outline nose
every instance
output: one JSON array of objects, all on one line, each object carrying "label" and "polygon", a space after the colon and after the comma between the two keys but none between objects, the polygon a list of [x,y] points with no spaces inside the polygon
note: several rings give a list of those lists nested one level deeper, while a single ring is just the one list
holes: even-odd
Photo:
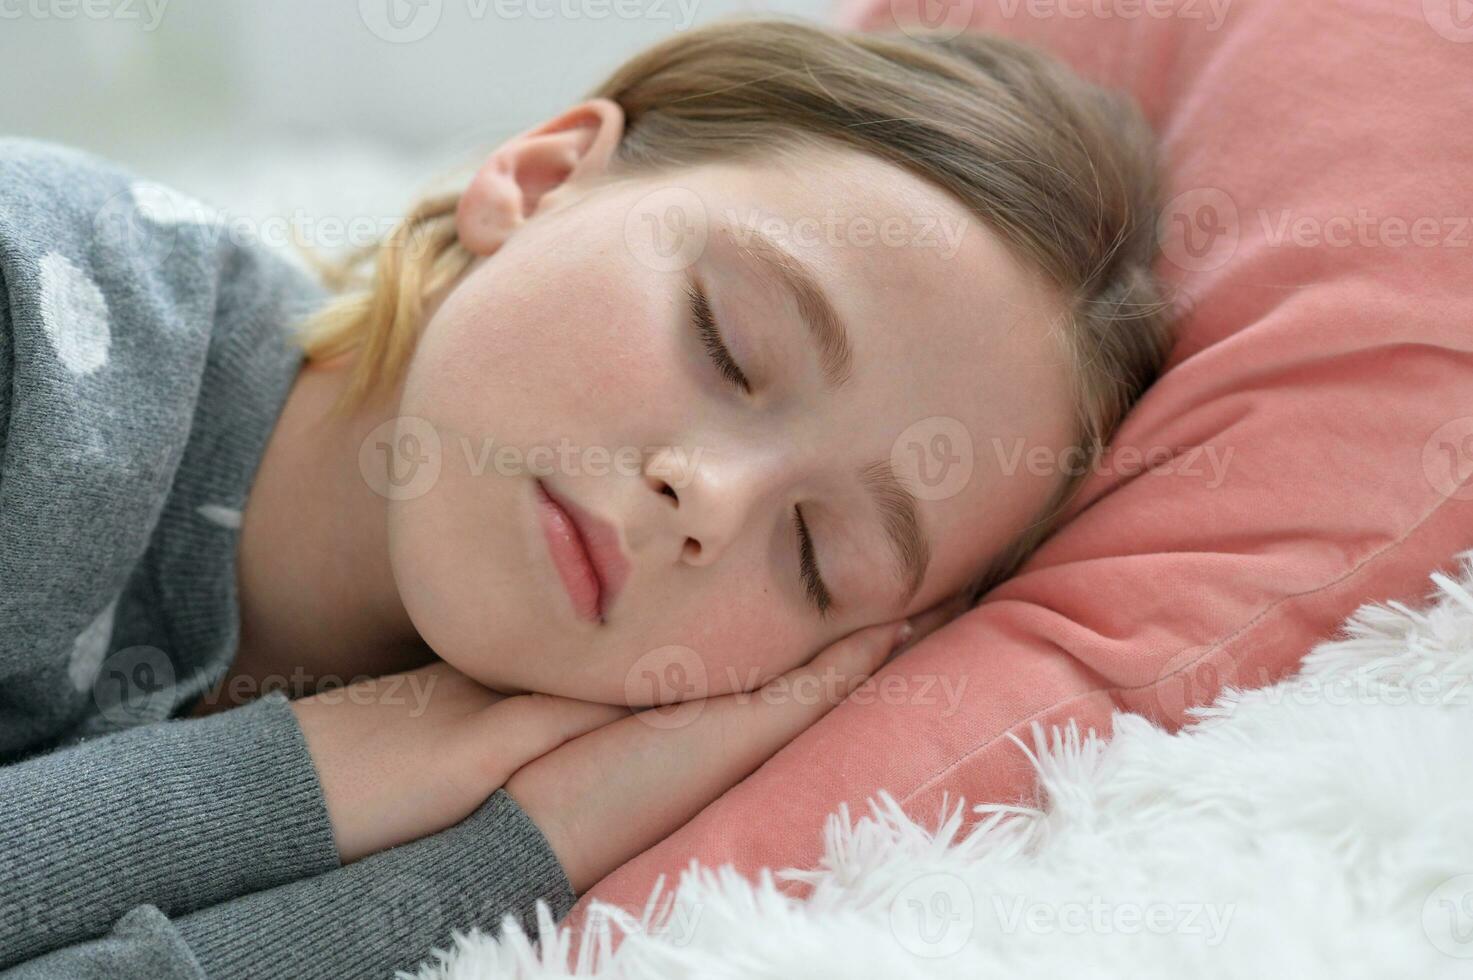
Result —
[{"label": "nose", "polygon": [[678,547],[681,560],[693,566],[707,566],[718,560],[733,544],[764,501],[770,498],[782,476],[777,465],[748,454],[718,454],[714,452],[667,447],[651,455],[643,477],[650,490],[661,495],[670,531]]}]

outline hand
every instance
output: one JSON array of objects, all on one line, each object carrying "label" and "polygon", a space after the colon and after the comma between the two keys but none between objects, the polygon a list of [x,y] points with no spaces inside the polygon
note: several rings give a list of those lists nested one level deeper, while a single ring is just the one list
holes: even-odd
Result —
[{"label": "hand", "polygon": [[292,702],[322,785],[341,862],[346,864],[383,849],[424,837],[454,825],[472,813],[520,767],[566,741],[630,714],[627,708],[538,694],[505,696],[489,690],[440,660],[418,669],[359,682]]},{"label": "hand", "polygon": [[[900,635],[906,621],[893,621],[858,630],[831,644],[806,665],[782,675],[755,693],[739,693],[640,712],[577,738],[517,770],[504,787],[544,833],[578,895],[620,865],[668,836],[823,716],[874,672],[894,651],[918,640],[955,614],[953,609],[939,606],[912,617],[910,637]],[[701,706],[686,725],[667,727],[673,710],[688,710]]]}]

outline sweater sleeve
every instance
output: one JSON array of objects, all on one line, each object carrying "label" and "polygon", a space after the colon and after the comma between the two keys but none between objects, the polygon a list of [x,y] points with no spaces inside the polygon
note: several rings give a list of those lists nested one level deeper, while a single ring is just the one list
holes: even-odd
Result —
[{"label": "sweater sleeve", "polygon": [[555,919],[564,916],[574,903],[572,889],[541,833],[509,795],[499,790],[463,822],[438,834],[379,853],[342,868],[171,919],[154,905],[141,905],[124,916],[106,937],[53,951],[0,974],[0,980],[229,980],[339,980],[344,977],[390,977],[395,970],[411,970],[438,948],[453,948],[452,931],[498,933],[505,916],[514,917],[529,936],[536,937],[536,905],[545,902]]},{"label": "sweater sleeve", "polygon": [[[0,732],[0,967],[104,933],[126,912],[142,902],[183,913],[339,866],[318,778],[293,712],[282,696],[212,718],[168,723],[172,710],[225,669],[235,648],[233,530],[197,516],[195,506],[208,500],[237,508],[298,360],[281,331],[292,299],[316,294],[298,275],[258,249],[237,245],[165,191],[84,154],[46,144],[0,139]],[[185,492],[200,478],[220,482],[218,496]]]},{"label": "sweater sleeve", "polygon": [[[236,235],[237,226],[206,206],[84,154],[46,144],[0,139],[0,764],[0,971],[61,957],[60,975],[86,975],[84,964],[122,948],[142,966],[111,970],[114,980],[169,975],[148,965],[167,948],[199,949],[198,962],[216,974],[271,975],[246,958],[275,946],[284,928],[298,929],[310,963],[424,954],[450,923],[469,925],[540,895],[570,905],[567,882],[544,838],[505,797],[468,830],[413,842],[394,858],[340,867],[322,789],[294,712],[283,693],[204,719],[166,720],[224,673],[238,643],[234,545],[249,485],[302,359],[287,327],[323,295],[300,271]],[[344,939],[344,931],[383,902],[402,902],[403,934],[383,925],[374,936]],[[168,941],[147,944],[159,917],[170,924]]]},{"label": "sweater sleeve", "polygon": [[188,912],[340,866],[320,783],[298,722],[284,693],[274,692],[249,705],[208,717],[137,727],[0,767],[0,859],[0,966],[7,966],[55,948],[102,935],[127,911],[146,902],[173,913]]}]

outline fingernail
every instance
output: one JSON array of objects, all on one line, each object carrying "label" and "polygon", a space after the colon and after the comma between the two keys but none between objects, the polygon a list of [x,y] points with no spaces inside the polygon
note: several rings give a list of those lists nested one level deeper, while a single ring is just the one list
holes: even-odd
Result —
[{"label": "fingernail", "polygon": [[910,622],[906,622],[898,629],[894,643],[896,649],[906,643],[914,633],[914,627]]}]

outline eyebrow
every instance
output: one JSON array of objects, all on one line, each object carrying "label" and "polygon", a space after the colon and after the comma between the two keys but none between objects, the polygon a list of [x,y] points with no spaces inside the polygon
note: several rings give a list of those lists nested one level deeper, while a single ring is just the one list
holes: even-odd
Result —
[{"label": "eyebrow", "polygon": [[830,390],[838,389],[848,381],[852,372],[853,353],[847,330],[825,292],[807,266],[754,227],[743,229],[749,244],[733,239],[738,253],[754,260],[761,270],[778,279],[795,297],[800,315],[817,352],[823,376]]},{"label": "eyebrow", "polygon": [[882,458],[860,469],[859,478],[878,510],[896,561],[897,576],[904,586],[897,604],[899,608],[907,607],[918,591],[925,577],[931,557],[930,544],[921,528],[915,497],[895,476],[889,460]]}]

